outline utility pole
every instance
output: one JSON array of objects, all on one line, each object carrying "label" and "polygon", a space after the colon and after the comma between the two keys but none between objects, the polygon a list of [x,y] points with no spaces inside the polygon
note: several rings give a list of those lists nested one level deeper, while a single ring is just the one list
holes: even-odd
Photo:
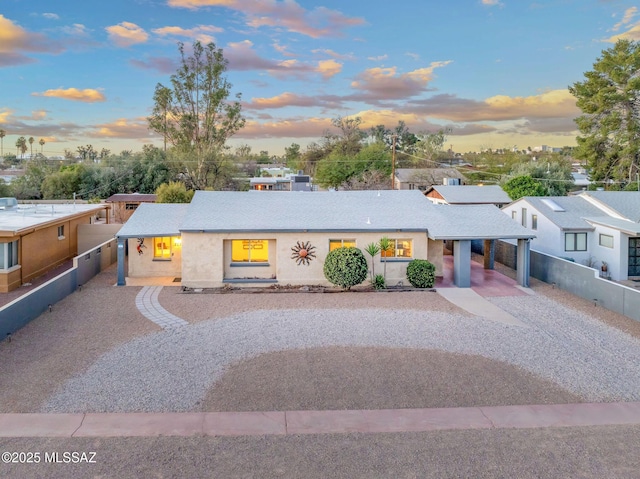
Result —
[{"label": "utility pole", "polygon": [[392,166],[391,185],[391,189],[394,190],[395,188],[395,164],[396,143],[397,135],[393,135],[392,138],[393,142],[392,143]]}]

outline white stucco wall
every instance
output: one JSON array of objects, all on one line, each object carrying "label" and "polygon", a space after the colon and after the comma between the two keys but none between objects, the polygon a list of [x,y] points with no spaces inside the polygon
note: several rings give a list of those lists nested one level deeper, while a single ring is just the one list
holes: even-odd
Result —
[{"label": "white stucco wall", "polygon": [[[356,246],[364,251],[366,244],[379,241],[383,234],[377,233],[248,233],[219,234],[209,233],[184,233],[182,240],[182,286],[195,288],[218,287],[224,285],[224,279],[257,278],[270,279],[274,274],[278,284],[285,285],[329,285],[324,276],[323,269],[324,260],[329,251],[329,240],[345,240],[356,239]],[[269,240],[269,266],[230,266],[230,243],[231,239],[254,239]],[[411,239],[413,243],[413,259],[428,259],[436,264],[438,274],[442,273],[442,242],[429,242],[425,233],[399,233],[385,235],[392,239]],[[406,285],[406,267],[409,261],[389,259],[386,269],[387,285],[394,285],[402,280]],[[299,265],[291,258],[292,250],[296,243],[309,241],[315,248],[314,253],[316,257],[307,265]],[[377,254],[374,265],[376,274],[382,274],[385,266]],[[247,282],[246,285],[269,286],[269,283],[253,283]],[[372,258],[365,253],[369,266]],[[428,250],[432,246],[435,251]]]},{"label": "white stucco wall", "polygon": [[182,268],[182,249],[180,243],[171,245],[171,259],[154,259],[153,238],[145,238],[144,242],[145,248],[141,248],[142,254],[139,254],[136,248],[138,245],[138,239],[132,238],[128,240],[128,277],[180,277]]},{"label": "white stucco wall", "polygon": [[[564,258],[570,258],[580,264],[586,264],[592,255],[590,251],[594,243],[593,232],[587,230],[573,231],[570,232],[587,232],[587,251],[565,251],[565,231],[552,222],[529,203],[523,200],[519,200],[501,210],[511,218],[513,210],[516,212],[515,219],[519,224],[523,224],[522,217],[522,208],[526,208],[526,227],[532,228],[532,215],[537,215],[537,229],[533,230],[537,236],[531,240],[531,249],[537,251]],[[515,244],[515,241],[507,241],[510,243]],[[597,236],[595,240],[597,242]]]}]

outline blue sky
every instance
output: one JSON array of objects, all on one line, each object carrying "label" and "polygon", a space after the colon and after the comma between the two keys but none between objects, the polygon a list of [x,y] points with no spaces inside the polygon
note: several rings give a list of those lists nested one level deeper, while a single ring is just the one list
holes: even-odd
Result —
[{"label": "blue sky", "polygon": [[178,60],[177,42],[214,41],[229,60],[228,78],[235,93],[241,93],[247,126],[232,139],[231,145],[249,144],[255,153],[262,149],[278,155],[294,141],[303,147],[322,136],[333,117],[360,116],[365,127],[381,124],[393,128],[402,119],[415,133],[451,128],[447,143],[460,152],[491,148],[574,145],[576,133],[573,119],[580,113],[566,87],[583,79],[603,50],[612,47],[617,38],[640,39],[640,15],[638,2],[619,0],[410,0],[395,3],[366,0],[133,0],[88,1],[2,0],[0,4],[0,128],[5,129],[4,152],[14,152],[18,136],[43,138],[45,155],[58,155],[86,144],[117,153],[124,149],[139,151],[145,143],[162,144],[146,127],[156,83],[168,84]]}]

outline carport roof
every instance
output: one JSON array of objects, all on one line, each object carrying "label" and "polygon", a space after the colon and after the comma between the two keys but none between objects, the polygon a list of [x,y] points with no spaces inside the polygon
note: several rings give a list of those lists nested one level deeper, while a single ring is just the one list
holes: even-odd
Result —
[{"label": "carport roof", "polygon": [[510,218],[495,206],[491,205],[434,205],[434,209],[429,216],[428,236],[432,239],[439,240],[449,239],[453,240],[474,239],[529,239],[535,237],[535,233]]},{"label": "carport roof", "polygon": [[118,232],[115,236],[126,238],[162,236],[180,236],[180,231],[179,227],[190,204],[171,204],[141,203],[129,219]]}]

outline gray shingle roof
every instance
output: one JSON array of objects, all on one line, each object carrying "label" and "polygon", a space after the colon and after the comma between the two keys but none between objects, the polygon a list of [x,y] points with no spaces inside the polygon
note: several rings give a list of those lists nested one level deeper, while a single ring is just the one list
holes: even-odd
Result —
[{"label": "gray shingle roof", "polygon": [[[603,211],[579,196],[554,196],[552,197],[523,197],[529,203],[552,222],[562,229],[576,229],[589,230],[594,228],[583,218],[588,217],[602,217]],[[565,211],[554,211],[544,200],[551,200],[562,208]]]},{"label": "gray shingle roof", "polygon": [[640,223],[634,222],[627,220],[616,218],[609,216],[605,216],[601,217],[597,217],[585,218],[585,220],[594,223],[610,227],[627,233],[631,235],[640,235]]},{"label": "gray shingle roof", "polygon": [[434,205],[434,210],[430,212],[428,229],[430,238],[435,239],[506,239],[529,238],[535,237],[535,232],[524,227],[506,215],[499,209],[492,205]]},{"label": "gray shingle roof", "polygon": [[179,236],[181,232],[179,228],[190,204],[170,204],[142,203],[117,233],[115,237],[142,237],[165,236]]},{"label": "gray shingle roof", "polygon": [[220,232],[243,231],[341,231],[427,230],[428,213],[431,203],[422,193],[416,190],[378,191],[281,192],[215,192],[197,191],[181,226],[182,231],[203,231]]},{"label": "gray shingle roof", "polygon": [[495,185],[481,186],[458,186],[434,185],[432,189],[439,193],[447,203],[452,204],[506,204],[512,202],[507,193],[499,186]]},{"label": "gray shingle roof", "polygon": [[174,236],[184,231],[232,232],[344,231],[349,232],[372,231],[376,232],[393,231],[428,231],[429,237],[436,239],[530,238],[536,235],[512,220],[493,205],[434,205],[419,190],[384,191],[284,192],[219,192],[197,191],[190,204],[142,204],[115,236],[125,237]]},{"label": "gray shingle roof", "polygon": [[579,196],[587,196],[592,198],[614,210],[622,216],[634,222],[640,222],[640,192],[632,191],[590,191],[579,194]]}]

